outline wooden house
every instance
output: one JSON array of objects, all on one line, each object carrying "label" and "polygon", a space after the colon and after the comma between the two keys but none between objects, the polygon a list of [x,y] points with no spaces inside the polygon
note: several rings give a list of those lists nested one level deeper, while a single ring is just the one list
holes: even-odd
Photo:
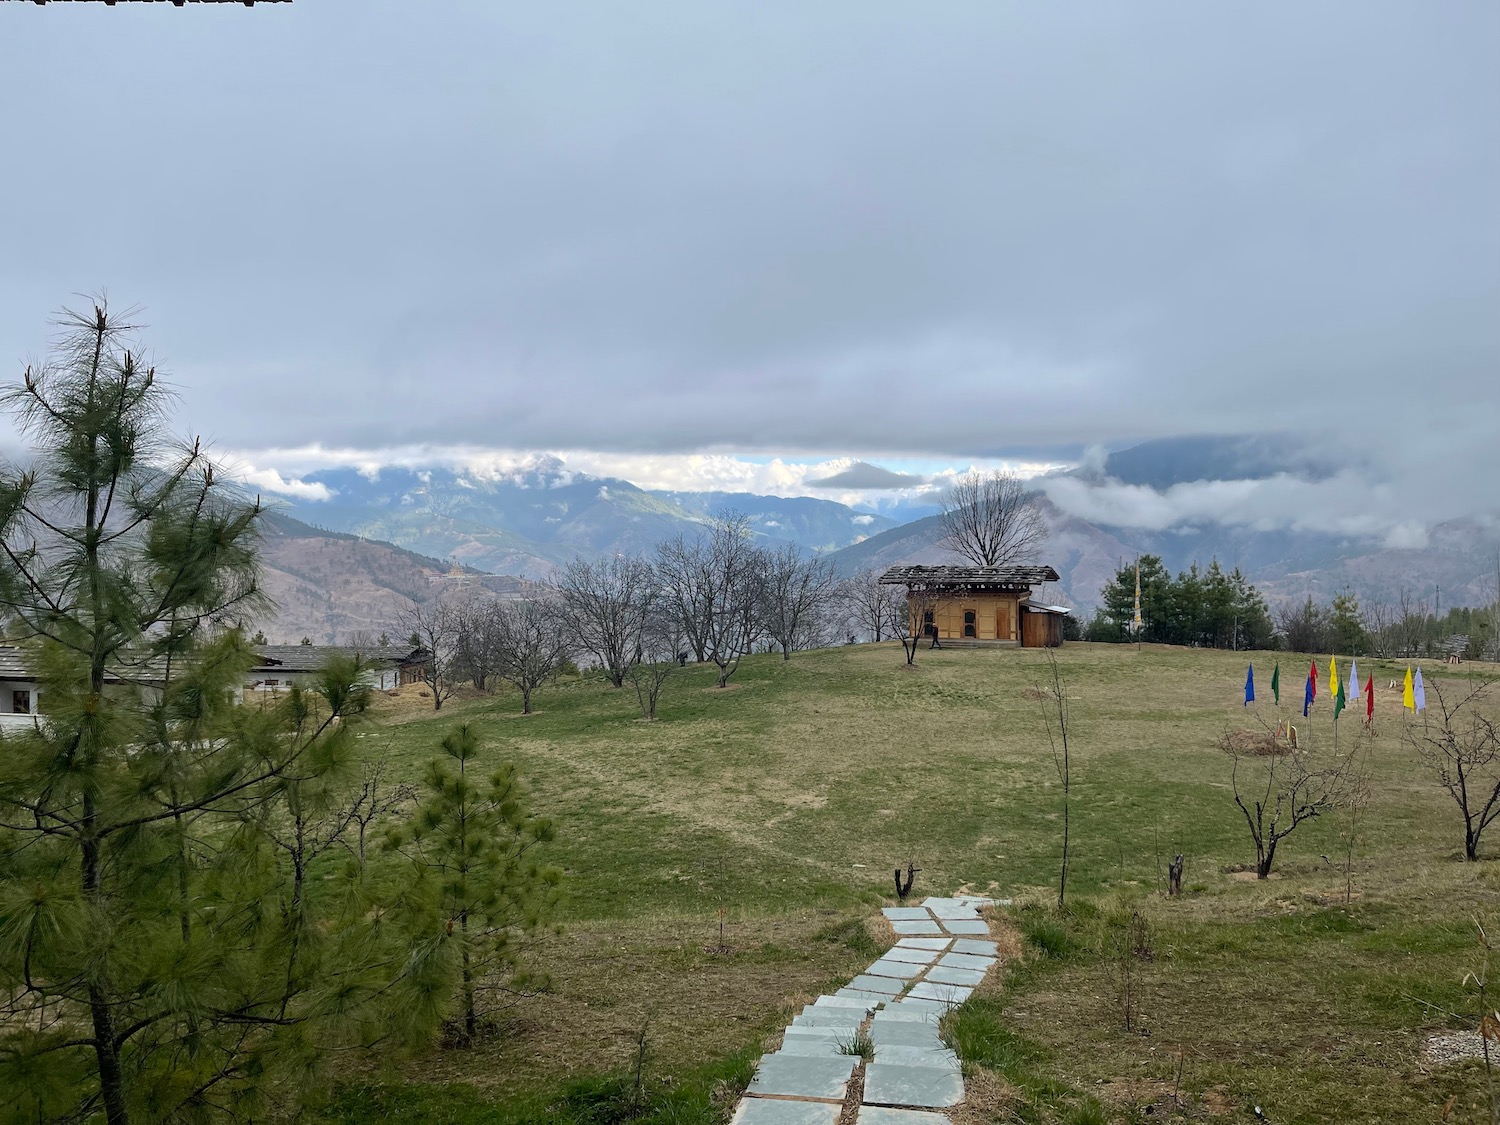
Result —
[{"label": "wooden house", "polygon": [[906,586],[913,629],[943,645],[980,646],[1058,647],[1063,642],[1063,624],[1068,612],[1067,608],[1031,602],[1032,587],[1059,579],[1058,573],[1049,566],[899,566],[888,569],[879,580],[881,584]]}]

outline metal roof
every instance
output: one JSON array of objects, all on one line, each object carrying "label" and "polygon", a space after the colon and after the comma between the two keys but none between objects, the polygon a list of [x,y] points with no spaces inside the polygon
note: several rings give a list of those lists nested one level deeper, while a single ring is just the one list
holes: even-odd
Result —
[{"label": "metal roof", "polygon": [[998,567],[976,566],[930,566],[910,565],[891,567],[882,574],[879,580],[880,584],[896,584],[933,589],[951,588],[958,589],[1002,589],[1011,590],[1026,589],[1042,583],[1059,581],[1059,574],[1049,566],[1018,565]]},{"label": "metal roof", "polygon": [[273,671],[292,672],[314,671],[324,667],[334,658],[357,656],[366,664],[392,666],[426,661],[426,650],[405,645],[367,646],[325,646],[296,644],[258,646],[255,650],[258,657],[251,670],[259,672]]}]

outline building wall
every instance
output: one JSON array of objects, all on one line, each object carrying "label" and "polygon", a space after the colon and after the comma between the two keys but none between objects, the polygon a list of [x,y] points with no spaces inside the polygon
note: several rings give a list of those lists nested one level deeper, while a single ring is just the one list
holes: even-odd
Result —
[{"label": "building wall", "polygon": [[[982,641],[1019,642],[1020,616],[1019,612],[1020,594],[988,593],[974,593],[937,600],[933,616],[939,640],[969,639]],[[973,614],[971,621],[966,614]]]},{"label": "building wall", "polygon": [[[13,680],[0,680],[0,729],[14,729],[33,726],[35,722],[35,715],[39,712],[37,684],[33,681]],[[23,701],[27,710],[16,709]],[[25,693],[24,701],[17,697],[17,693]]]}]

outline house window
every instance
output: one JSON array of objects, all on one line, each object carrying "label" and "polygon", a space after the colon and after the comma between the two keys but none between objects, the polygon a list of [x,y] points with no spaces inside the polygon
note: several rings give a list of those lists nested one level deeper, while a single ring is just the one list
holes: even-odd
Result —
[{"label": "house window", "polygon": [[31,714],[31,692],[27,690],[14,690],[12,694],[12,714]]},{"label": "house window", "polygon": [[934,611],[928,610],[923,613],[923,635],[935,637],[937,632],[934,620]]},{"label": "house window", "polygon": [[963,636],[967,638],[976,638],[977,634],[976,621],[977,623],[976,612],[972,610],[966,610],[963,614]]},{"label": "house window", "polygon": [[273,678],[269,678],[263,681],[264,686],[268,688],[277,688],[280,682],[279,679]]}]

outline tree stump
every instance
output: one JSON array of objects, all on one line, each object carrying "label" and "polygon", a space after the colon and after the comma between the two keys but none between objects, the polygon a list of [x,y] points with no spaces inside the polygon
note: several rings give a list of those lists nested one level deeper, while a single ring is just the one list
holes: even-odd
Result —
[{"label": "tree stump", "polygon": [[1169,865],[1169,882],[1168,893],[1169,897],[1179,896],[1181,892],[1184,858],[1183,854],[1177,854]]}]

